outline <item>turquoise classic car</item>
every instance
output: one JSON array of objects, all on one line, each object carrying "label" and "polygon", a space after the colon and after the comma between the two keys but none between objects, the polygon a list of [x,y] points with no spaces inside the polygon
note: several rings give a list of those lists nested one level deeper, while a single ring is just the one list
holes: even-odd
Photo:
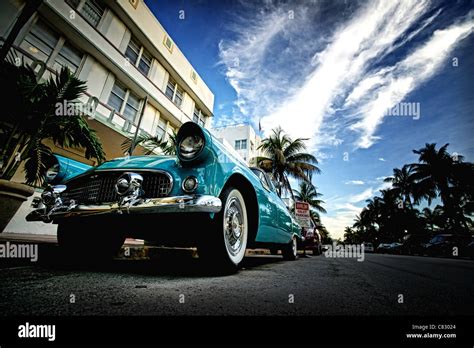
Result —
[{"label": "turquoise classic car", "polygon": [[47,171],[48,186],[41,195],[41,199],[34,202],[36,209],[27,216],[27,220],[58,223],[58,243],[68,256],[82,252],[90,256],[99,255],[110,256],[118,251],[126,237],[146,239],[151,244],[181,247],[198,247],[198,256],[212,267],[235,272],[241,264],[247,248],[267,248],[273,250],[281,250],[284,259],[293,260],[297,258],[297,243],[301,236],[301,229],[280,197],[268,175],[258,168],[250,168],[233,154],[207,130],[192,122],[188,122],[181,127],[177,135],[177,156],[136,156],[113,159],[94,168],[57,155],[57,163]]}]

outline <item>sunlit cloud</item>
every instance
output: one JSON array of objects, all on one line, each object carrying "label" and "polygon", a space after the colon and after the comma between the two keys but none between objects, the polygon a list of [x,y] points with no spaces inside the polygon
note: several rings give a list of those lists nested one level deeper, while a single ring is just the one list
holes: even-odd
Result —
[{"label": "sunlit cloud", "polygon": [[362,180],[349,180],[351,181],[346,181],[345,184],[348,185],[364,185],[365,182]]}]

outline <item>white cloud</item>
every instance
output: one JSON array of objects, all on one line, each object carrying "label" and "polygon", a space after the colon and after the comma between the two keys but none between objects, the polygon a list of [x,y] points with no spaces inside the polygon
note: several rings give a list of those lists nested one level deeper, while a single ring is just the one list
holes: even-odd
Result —
[{"label": "white cloud", "polygon": [[355,203],[367,200],[368,199],[373,197],[377,190],[375,190],[371,187],[370,187],[359,193],[354,195],[351,195],[347,197],[347,201],[351,203]]},{"label": "white cloud", "polygon": [[[244,18],[234,26],[235,39],[220,41],[219,48],[221,62],[224,66],[226,77],[237,93],[236,107],[256,124],[260,120],[266,135],[275,127],[280,126],[294,137],[311,138],[310,147],[314,150],[327,146],[339,146],[342,142],[340,128],[349,129],[359,136],[355,147],[368,148],[381,138],[376,132],[386,110],[401,100],[435,73],[456,44],[472,32],[472,16],[443,30],[436,31],[430,39],[418,47],[400,62],[390,66],[383,66],[372,72],[372,63],[379,62],[388,54],[411,41],[435,21],[442,10],[419,22],[430,7],[430,1],[386,1],[380,0],[371,2],[359,8],[347,22],[334,24],[334,31],[322,39],[308,29],[314,27],[311,14],[318,11],[319,3],[292,5],[295,12],[295,21],[288,18],[288,5],[279,2],[265,1],[264,10],[251,12],[254,18]],[[346,121],[332,117],[339,105],[346,110]],[[312,60],[308,54],[312,50]]]},{"label": "white cloud", "polygon": [[[305,44],[310,40],[311,33],[301,29],[311,27],[310,16],[318,11],[318,7],[313,4],[294,6],[290,4],[274,4],[271,0],[257,5],[250,3],[243,3],[244,7],[248,7],[248,12],[245,18],[240,18],[238,14],[233,14],[237,21],[228,25],[237,37],[232,40],[221,40],[219,44],[219,51],[220,63],[224,66],[226,78],[237,93],[236,107],[238,111],[252,120],[256,125],[260,117],[276,107],[277,102],[292,94],[301,82],[300,78],[310,68],[306,62],[298,60],[294,57],[309,56],[313,46]],[[292,61],[291,68],[284,66]],[[317,42],[313,37],[311,43]]]},{"label": "white cloud", "polygon": [[387,161],[383,158],[381,157],[377,159],[380,161],[384,162]]},{"label": "white cloud", "polygon": [[348,211],[343,212],[339,212],[336,216],[321,216],[321,220],[329,232],[331,237],[334,239],[343,238],[344,232],[344,228],[347,226],[352,226],[354,222],[355,213]]},{"label": "white cloud", "polygon": [[360,180],[349,180],[351,181],[346,181],[345,184],[348,185],[364,185],[365,183],[364,181]]},{"label": "white cloud", "polygon": [[[362,117],[358,122],[352,125],[351,129],[362,133],[356,145],[361,148],[369,148],[379,137],[374,136],[378,127],[382,122],[386,110],[403,101],[406,96],[438,71],[456,44],[471,34],[474,27],[473,12],[470,12],[464,20],[441,30],[436,30],[428,41],[423,44],[401,61],[389,68],[385,67],[365,77],[354,89],[346,103],[353,104],[360,101],[359,107]],[[372,83],[377,80],[377,84]]]},{"label": "white cloud", "polygon": [[316,68],[308,80],[298,92],[277,109],[265,116],[262,120],[262,125],[268,130],[280,125],[288,132],[295,136],[312,137],[316,134],[316,139],[320,135],[319,131],[323,122],[324,117],[332,112],[333,103],[346,89],[363,76],[370,62],[384,54],[408,29],[425,11],[428,3],[424,1],[392,2],[380,1],[371,4],[360,10],[349,23],[334,34],[331,41],[326,48],[315,55]]}]

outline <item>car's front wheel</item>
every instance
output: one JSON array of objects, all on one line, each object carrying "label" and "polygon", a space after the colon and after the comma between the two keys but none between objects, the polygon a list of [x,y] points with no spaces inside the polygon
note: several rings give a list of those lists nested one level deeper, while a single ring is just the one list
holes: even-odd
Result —
[{"label": "car's front wheel", "polygon": [[290,260],[291,261],[296,260],[297,256],[297,240],[296,236],[293,236],[292,240],[290,243],[286,244],[282,251],[283,258],[286,260]]},{"label": "car's front wheel", "polygon": [[232,273],[237,271],[241,264],[244,258],[248,239],[248,215],[244,197],[238,189],[233,187],[227,187],[221,195],[223,207],[221,211],[215,216],[215,220],[208,231],[202,231],[205,235],[201,241],[198,250],[199,256],[211,270],[219,271],[221,273]]}]

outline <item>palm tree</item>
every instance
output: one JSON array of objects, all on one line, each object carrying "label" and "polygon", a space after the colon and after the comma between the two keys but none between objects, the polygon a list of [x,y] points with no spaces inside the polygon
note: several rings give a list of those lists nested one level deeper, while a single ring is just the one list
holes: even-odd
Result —
[{"label": "palm tree", "polygon": [[325,202],[317,198],[323,195],[317,191],[316,187],[309,182],[305,181],[300,181],[299,186],[299,190],[293,190],[294,194],[294,197],[296,201],[306,202],[313,208],[319,212],[326,213],[326,210],[321,205]]},{"label": "palm tree", "polygon": [[472,213],[472,202],[474,198],[474,193],[472,181],[472,177],[474,177],[474,168],[472,163],[464,163],[462,155],[453,156],[447,151],[448,143],[436,150],[436,144],[425,144],[424,148],[412,151],[419,156],[419,162],[411,165],[414,171],[413,175],[420,195],[427,199],[430,205],[432,199],[439,195],[443,205],[443,209],[446,220],[445,228],[457,231],[461,230],[465,231],[469,230],[470,219],[464,215]]},{"label": "palm tree", "polygon": [[416,181],[416,186],[418,187],[420,194],[426,198],[429,204],[431,203],[432,199],[439,195],[444,205],[449,204],[449,191],[450,183],[453,179],[456,163],[463,161],[463,156],[458,156],[457,161],[453,160],[452,156],[448,153],[447,148],[449,144],[446,144],[437,151],[435,143],[430,144],[426,143],[424,148],[417,150],[413,150],[414,153],[419,155],[419,163],[414,163],[410,165],[413,170],[413,177]]},{"label": "palm tree", "polygon": [[[135,148],[139,145],[145,149],[145,155],[150,155],[155,154],[157,150],[158,150],[165,155],[170,156],[176,156],[177,134],[174,130],[173,133],[168,136],[168,139],[164,139],[164,137],[153,136],[146,134],[139,135],[136,140],[134,147]],[[126,153],[130,154],[131,149],[133,140],[128,138],[122,143],[122,150]]]},{"label": "palm tree", "polygon": [[422,211],[422,218],[424,219],[425,223],[426,226],[430,228],[429,229],[432,233],[434,230],[434,226],[438,224],[439,218],[439,214],[438,216],[439,211],[433,210],[427,207],[426,206]]},{"label": "palm tree", "polygon": [[385,178],[383,182],[388,182],[392,184],[392,191],[403,200],[404,207],[412,208],[412,202],[411,197],[416,196],[415,189],[414,171],[412,166],[408,165],[404,165],[401,169],[397,168],[393,168],[393,176]]},{"label": "palm tree", "polygon": [[272,131],[272,134],[267,138],[263,139],[261,144],[258,149],[261,149],[266,157],[257,157],[256,160],[257,165],[264,170],[271,173],[276,181],[281,185],[278,189],[280,196],[282,191],[282,187],[289,192],[292,192],[288,177],[289,176],[306,181],[310,181],[310,175],[313,173],[320,173],[320,169],[316,166],[317,160],[313,155],[303,152],[306,148],[304,141],[308,139],[298,138],[294,140],[284,133],[280,126]]},{"label": "palm tree", "polygon": [[63,113],[58,113],[58,104],[75,105],[76,101],[86,90],[86,84],[71,74],[67,68],[63,67],[56,75],[51,77],[46,82],[38,82],[35,72],[29,67],[25,65],[17,65],[5,60],[0,66],[0,76],[3,86],[3,91],[0,96],[0,102],[2,106],[2,119],[0,123],[0,153],[1,171],[0,175],[2,179],[10,180],[23,161],[27,184],[42,185],[47,167],[53,162],[52,150],[42,142],[49,139],[58,147],[83,148],[87,159],[95,158],[99,163],[106,159],[101,143],[94,130],[90,128],[82,114],[75,108],[74,116]]}]

